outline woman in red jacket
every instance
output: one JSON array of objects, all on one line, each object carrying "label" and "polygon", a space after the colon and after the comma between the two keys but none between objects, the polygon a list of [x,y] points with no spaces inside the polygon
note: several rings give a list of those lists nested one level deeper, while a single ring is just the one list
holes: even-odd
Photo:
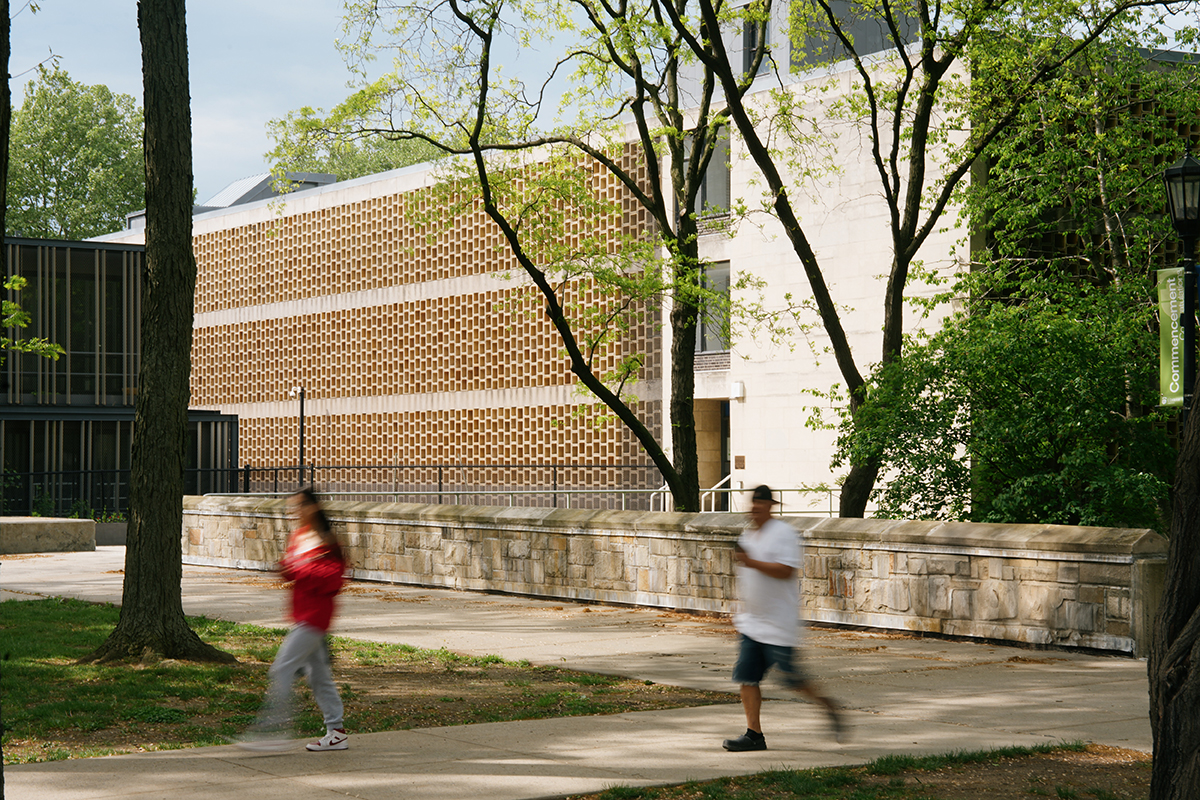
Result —
[{"label": "woman in red jacket", "polygon": [[289,499],[289,510],[297,525],[289,538],[279,569],[283,578],[292,582],[291,615],[294,625],[281,644],[269,672],[270,683],[264,704],[250,735],[241,744],[249,749],[268,750],[286,749],[290,743],[286,737],[292,719],[291,698],[294,681],[300,674],[305,674],[324,719],[327,734],[305,746],[310,751],[344,750],[348,748],[348,737],[343,726],[343,705],[331,674],[326,635],[333,616],[335,599],[343,584],[346,565],[341,549],[315,494],[304,488]]}]

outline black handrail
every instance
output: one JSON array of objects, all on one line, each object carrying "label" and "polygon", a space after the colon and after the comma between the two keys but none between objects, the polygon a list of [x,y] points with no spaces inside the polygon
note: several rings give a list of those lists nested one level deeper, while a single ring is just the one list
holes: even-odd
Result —
[{"label": "black handrail", "polygon": [[[557,463],[403,463],[395,464],[318,464],[196,468],[185,470],[184,483],[186,494],[285,492],[305,484],[329,491],[386,491],[399,495],[437,491],[437,503],[453,502],[453,495],[500,489],[547,489],[544,495],[555,508],[564,492],[596,491],[596,496],[585,502],[587,507],[616,507],[620,499],[603,497],[603,490],[661,488],[662,478],[653,464]],[[124,513],[128,511],[129,468],[6,473],[0,483],[0,512],[6,515],[81,516],[99,512]],[[529,498],[525,502],[540,505],[547,501]],[[478,475],[477,470],[503,474]],[[433,498],[423,495],[420,502],[431,502]],[[591,471],[591,475],[580,475],[578,471]]]}]

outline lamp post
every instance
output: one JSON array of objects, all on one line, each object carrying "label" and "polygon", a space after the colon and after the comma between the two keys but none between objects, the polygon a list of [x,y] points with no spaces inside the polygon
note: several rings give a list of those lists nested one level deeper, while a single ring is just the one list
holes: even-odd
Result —
[{"label": "lamp post", "polygon": [[293,386],[288,395],[294,397],[298,394],[299,399],[299,486],[304,487],[304,476],[305,467],[304,456],[305,426],[304,404],[305,396],[305,391],[303,387],[299,386]]},{"label": "lamp post", "polygon": [[1200,161],[1185,152],[1184,157],[1167,168],[1164,173],[1168,211],[1175,229],[1183,244],[1184,304],[1182,325],[1184,334],[1183,409],[1180,420],[1181,428],[1185,425],[1193,398],[1193,391],[1196,375],[1196,334],[1197,282],[1195,256],[1195,242],[1200,233]]}]

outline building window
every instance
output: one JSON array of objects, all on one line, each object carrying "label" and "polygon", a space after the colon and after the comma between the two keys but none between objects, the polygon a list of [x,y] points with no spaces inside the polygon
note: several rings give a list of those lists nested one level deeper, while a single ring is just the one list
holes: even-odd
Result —
[{"label": "building window", "polygon": [[757,72],[752,73],[756,76],[764,74],[769,71],[769,46],[770,42],[769,21],[760,18],[759,9],[753,9],[747,6],[748,18],[744,19],[742,32],[743,52],[743,73],[749,75],[753,71],[754,61],[760,47],[764,50],[763,57],[758,66]]},{"label": "building window", "polygon": [[730,263],[726,261],[707,264],[702,268],[701,283],[710,293],[701,307],[696,326],[696,353],[729,351],[730,347]]},{"label": "building window", "polygon": [[[701,180],[692,211],[693,216],[702,219],[728,217],[730,213],[730,166],[728,129],[722,129],[720,136],[715,143],[713,153]],[[689,140],[688,157],[691,158],[691,148]]]}]

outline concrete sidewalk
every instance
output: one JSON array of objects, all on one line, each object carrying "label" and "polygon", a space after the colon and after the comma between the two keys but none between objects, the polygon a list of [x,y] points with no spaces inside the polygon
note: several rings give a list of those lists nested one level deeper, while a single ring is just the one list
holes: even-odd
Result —
[{"label": "concrete sidewalk", "polygon": [[[720,749],[720,741],[745,729],[739,705],[552,720],[503,723],[352,736],[352,748],[346,752],[250,755],[230,746],[6,767],[4,776],[9,799],[94,800],[119,797],[197,800],[249,789],[253,797],[299,800],[352,796],[366,798],[535,798],[596,791],[618,784],[650,785],[752,772],[779,766],[806,767],[862,763],[888,753],[930,753],[1079,739],[1150,752],[1146,662],[1126,658],[913,638],[895,634],[821,630],[807,632],[805,655],[827,692],[846,705],[853,732],[847,745],[833,744],[823,714],[775,689],[762,713],[770,751],[733,755]],[[735,641],[727,623],[656,612],[427,589],[354,584],[342,599],[335,634],[504,657],[729,692]],[[95,601],[120,602],[124,549],[104,546],[95,552],[11,557],[0,559],[0,598],[66,596]],[[282,626],[283,595],[264,574],[209,568],[184,567],[185,611],[237,621]]]}]

